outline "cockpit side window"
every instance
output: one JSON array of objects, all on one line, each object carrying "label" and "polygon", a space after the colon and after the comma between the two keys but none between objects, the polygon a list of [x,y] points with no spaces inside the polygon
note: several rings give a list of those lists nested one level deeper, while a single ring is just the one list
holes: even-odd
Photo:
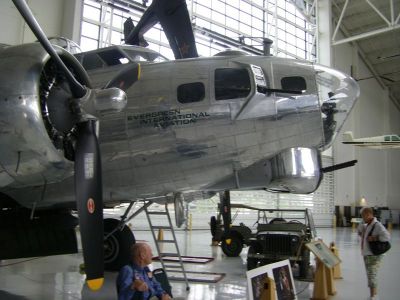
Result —
[{"label": "cockpit side window", "polygon": [[249,73],[246,69],[232,68],[221,68],[215,70],[215,96],[216,100],[223,100],[240,98],[244,98],[248,96],[251,90],[251,86]]},{"label": "cockpit side window", "polygon": [[303,77],[299,76],[293,76],[289,77],[283,77],[281,80],[281,85],[283,90],[296,91],[305,91],[307,90],[307,86],[306,81]]},{"label": "cockpit side window", "polygon": [[195,82],[191,83],[188,83],[179,85],[177,91],[177,97],[179,102],[182,103],[189,103],[198,102],[204,99],[205,97],[205,87],[203,83],[201,82]]}]

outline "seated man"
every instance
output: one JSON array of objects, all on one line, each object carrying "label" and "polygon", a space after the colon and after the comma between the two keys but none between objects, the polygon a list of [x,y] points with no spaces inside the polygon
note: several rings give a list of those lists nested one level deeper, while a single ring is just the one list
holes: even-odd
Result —
[{"label": "seated man", "polygon": [[[172,299],[162,288],[159,282],[154,278],[152,273],[147,266],[152,262],[152,252],[150,246],[144,243],[137,243],[131,246],[131,255],[132,263],[124,266],[120,271],[117,279],[118,299],[119,300],[144,299],[143,300],[153,299],[168,300]],[[144,295],[140,298],[136,298],[140,294]]]}]

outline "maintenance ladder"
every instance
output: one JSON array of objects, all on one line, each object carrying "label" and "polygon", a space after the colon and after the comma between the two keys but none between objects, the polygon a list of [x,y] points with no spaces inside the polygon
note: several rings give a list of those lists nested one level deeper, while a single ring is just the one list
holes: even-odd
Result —
[{"label": "maintenance ladder", "polygon": [[[190,289],[186,273],[178,246],[176,237],[174,229],[171,220],[169,212],[167,203],[164,205],[160,205],[160,209],[162,206],[164,209],[163,211],[157,210],[158,211],[148,209],[153,202],[149,201],[151,202],[144,204],[144,208],[149,224],[150,228],[156,247],[158,254],[159,259],[162,266],[168,278],[168,272],[173,273],[181,273],[186,284],[186,290]],[[163,220],[157,218],[157,225],[154,225],[154,220],[151,218],[156,216],[164,216]],[[169,232],[170,239],[164,239],[163,234],[164,231]],[[165,221],[165,216],[167,220],[167,225],[158,225],[161,221]],[[169,252],[164,252],[164,245],[170,245],[168,248]],[[167,261],[165,257],[172,257],[175,261]],[[157,239],[156,232],[158,230],[158,237]]]}]

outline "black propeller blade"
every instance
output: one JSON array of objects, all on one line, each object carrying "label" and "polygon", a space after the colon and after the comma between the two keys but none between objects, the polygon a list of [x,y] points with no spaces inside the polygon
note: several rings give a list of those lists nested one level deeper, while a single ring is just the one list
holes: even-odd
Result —
[{"label": "black propeller blade", "polygon": [[[101,169],[101,165],[99,147],[95,131],[95,126],[96,120],[87,118],[89,117],[79,108],[75,113],[78,119],[77,126],[77,139],[75,158],[75,189],[83,250],[85,265],[85,269],[87,276],[87,282],[90,289],[95,290],[100,289],[104,281],[103,234],[103,211]],[[35,19],[31,11],[24,0],[13,0],[15,5],[37,38],[68,79],[71,91],[75,99],[71,99],[76,107],[80,107],[77,103],[79,99],[85,96],[89,91],[77,81],[73,75],[63,62],[46,37],[44,33]]]},{"label": "black propeller blade", "polygon": [[104,267],[103,262],[104,253],[103,244],[103,211],[102,194],[101,161],[99,147],[96,132],[96,120],[93,119],[77,124],[77,132],[78,138],[76,143],[75,158],[75,189],[82,243],[88,286],[95,289],[102,286],[103,282],[103,271]]}]

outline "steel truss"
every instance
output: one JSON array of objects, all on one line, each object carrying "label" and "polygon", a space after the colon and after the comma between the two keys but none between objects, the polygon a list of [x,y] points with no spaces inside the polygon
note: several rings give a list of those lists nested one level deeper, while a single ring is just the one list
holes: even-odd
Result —
[{"label": "steel truss", "polygon": [[400,13],[396,16],[394,11],[394,7],[393,0],[388,1],[387,5],[389,5],[390,13],[390,20],[369,0],[358,0],[360,1],[364,1],[371,7],[374,12],[376,12],[385,23],[385,27],[379,29],[373,30],[366,32],[353,36],[337,40],[336,41],[336,36],[338,32],[342,25],[342,21],[345,14],[348,8],[349,0],[346,0],[343,7],[338,21],[332,36],[332,45],[337,45],[358,40],[394,30],[399,29],[400,27]]}]

